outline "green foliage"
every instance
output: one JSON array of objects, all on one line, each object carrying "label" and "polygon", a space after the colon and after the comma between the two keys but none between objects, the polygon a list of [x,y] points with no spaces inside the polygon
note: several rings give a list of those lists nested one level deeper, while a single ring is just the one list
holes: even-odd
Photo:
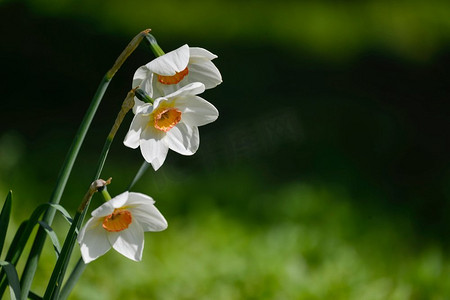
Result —
[{"label": "green foliage", "polygon": [[[71,220],[70,216],[66,210],[60,205],[46,203],[35,208],[29,219],[23,222],[22,223],[17,230],[13,240],[9,246],[5,259],[8,266],[10,265],[14,268],[18,262],[22,254],[36,224],[40,224],[45,230],[45,231],[51,240],[58,256],[60,251],[60,247],[58,238],[52,228],[44,222],[39,220],[42,215],[48,207],[51,207],[62,214],[66,220]],[[3,269],[0,273],[0,295],[3,294],[7,282],[5,278],[8,278],[8,284],[11,284],[10,274],[7,273],[12,271],[7,269]]]},{"label": "green foliage", "polygon": [[10,190],[3,205],[2,212],[1,210],[0,217],[0,255],[1,255],[7,232],[8,227],[9,225],[9,221],[11,213],[12,192]]},{"label": "green foliage", "polygon": [[[364,212],[351,204],[355,202],[343,187],[291,182],[275,188],[268,188],[261,182],[255,181],[257,174],[241,169],[238,176],[227,173],[212,176],[194,175],[188,179],[171,182],[156,200],[156,204],[169,220],[169,227],[165,232],[147,234],[143,262],[137,263],[126,260],[113,251],[88,265],[84,274],[74,291],[71,299],[86,299],[95,293],[97,299],[350,299],[438,299],[442,295],[450,294],[450,283],[438,279],[450,276],[449,261],[439,244],[425,244],[417,248],[417,241],[407,219],[373,212]],[[221,186],[229,189],[218,189],[214,182],[221,182]],[[182,202],[186,205],[179,211]],[[228,180],[217,180],[222,176]],[[113,270],[104,266],[114,266]]]},{"label": "green foliage", "polygon": [[11,263],[4,261],[0,260],[0,265],[5,272],[6,274],[7,281],[10,287],[12,292],[10,296],[12,300],[19,299],[21,294],[20,285],[17,272],[15,268]]}]

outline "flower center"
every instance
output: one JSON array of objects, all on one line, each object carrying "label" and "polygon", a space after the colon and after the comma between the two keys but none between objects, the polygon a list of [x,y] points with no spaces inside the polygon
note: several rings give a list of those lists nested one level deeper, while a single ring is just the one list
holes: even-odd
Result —
[{"label": "flower center", "polygon": [[181,118],[181,111],[175,108],[160,108],[162,109],[158,109],[154,118],[154,127],[159,130],[166,132],[167,132],[177,124],[180,122]]},{"label": "flower center", "polygon": [[169,76],[157,75],[157,78],[160,83],[167,85],[176,84],[180,82],[189,72],[188,68],[186,67],[185,69],[180,72],[176,72],[176,74],[172,76]]},{"label": "flower center", "polygon": [[130,212],[128,210],[124,209],[115,209],[113,213],[105,217],[102,224],[102,227],[106,230],[110,232],[118,232],[128,228],[132,221],[132,216]]}]

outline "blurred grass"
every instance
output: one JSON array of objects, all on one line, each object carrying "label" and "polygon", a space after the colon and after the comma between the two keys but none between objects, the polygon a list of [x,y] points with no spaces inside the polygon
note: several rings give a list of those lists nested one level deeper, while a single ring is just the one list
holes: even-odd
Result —
[{"label": "blurred grass", "polygon": [[[155,174],[149,172],[139,183],[134,190],[150,194],[155,198],[157,206],[169,221],[168,230],[158,233],[147,233],[142,263],[133,262],[112,251],[89,265],[75,289],[71,299],[308,299],[442,299],[450,293],[450,285],[446,279],[450,274],[449,258],[437,241],[427,240],[416,235],[408,218],[394,213],[374,209],[366,210],[357,209],[353,204],[354,200],[344,186],[301,181],[291,181],[274,187],[259,179],[258,171],[243,167],[236,169],[224,169],[217,173],[199,172],[184,176],[169,168],[164,175],[166,179],[162,189],[155,189]],[[34,290],[41,293],[50,274],[54,255],[48,243],[42,259],[47,262],[39,270]],[[62,234],[67,225],[60,219],[54,225]],[[26,182],[26,187],[34,191],[39,182]],[[123,167],[113,164],[109,166],[117,174]],[[93,207],[101,203],[100,196],[95,195]],[[20,210],[16,196],[13,210]],[[75,258],[79,257],[79,250],[75,249]]]}]

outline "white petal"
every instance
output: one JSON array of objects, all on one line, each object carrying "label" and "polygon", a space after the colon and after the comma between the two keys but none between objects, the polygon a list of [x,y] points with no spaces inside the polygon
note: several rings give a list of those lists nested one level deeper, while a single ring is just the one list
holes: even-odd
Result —
[{"label": "white petal", "polygon": [[190,63],[191,61],[204,60],[211,60],[217,58],[217,55],[214,54],[207,50],[203,48],[195,47],[191,47],[189,48],[190,52]]},{"label": "white petal", "polygon": [[170,149],[180,154],[185,155],[190,155],[194,154],[197,150],[199,146],[199,136],[197,127],[193,126],[188,126],[184,123],[181,122],[167,132],[165,137],[163,141]]},{"label": "white petal", "polygon": [[147,93],[151,98],[155,98],[154,93],[155,80],[157,83],[157,76],[154,76],[154,75],[151,71],[148,76],[142,82],[139,87],[141,89]]},{"label": "white petal", "polygon": [[[149,118],[149,117],[143,114],[137,113],[134,117],[132,121],[128,132],[127,133],[123,142],[125,146],[135,149],[139,146],[140,137],[143,129],[145,128],[148,122]],[[138,110],[138,112],[141,111],[141,106]]]},{"label": "white petal", "polygon": [[151,164],[155,171],[161,167],[164,162],[168,152],[168,147],[162,142],[162,138],[164,135],[164,133],[151,127],[147,127],[147,129],[142,132],[140,142],[140,146],[141,152],[144,158],[147,162]]},{"label": "white petal", "polygon": [[210,103],[204,99],[200,97],[196,96],[184,96],[176,99],[176,105],[178,109],[182,112],[181,119],[185,123],[190,126],[201,126],[212,122],[217,119],[219,114],[217,109]]},{"label": "white petal", "polygon": [[92,211],[91,215],[94,217],[102,217],[110,215],[114,210],[115,209],[111,202],[109,201],[106,202],[93,211]]},{"label": "white petal", "polygon": [[88,220],[88,221],[83,228],[82,228],[78,237],[78,241],[80,245],[80,249],[83,260],[86,264],[94,260],[107,252],[111,247],[107,237],[106,232],[101,225],[101,219],[97,218],[92,218]]},{"label": "white petal", "polygon": [[145,104],[145,102],[140,100],[136,97],[134,97],[134,103],[133,110],[132,110],[135,115],[137,113],[135,112],[139,109],[138,108]]},{"label": "white petal", "polygon": [[110,202],[114,208],[120,208],[124,206],[127,202],[129,197],[129,192],[127,191],[124,192],[116,196],[107,202]]},{"label": "white petal", "polygon": [[154,110],[157,110],[161,104],[162,102],[166,102],[169,100],[165,97],[160,97],[156,99],[155,99],[153,104]]},{"label": "white petal", "polygon": [[114,210],[115,208],[119,208],[123,206],[126,202],[128,198],[128,191],[118,195],[110,200],[106,202],[92,212],[91,215],[94,217],[102,217],[110,215]]},{"label": "white petal", "polygon": [[132,206],[134,207],[143,204],[154,204],[155,202],[152,197],[149,196],[141,193],[133,192],[129,192],[128,200],[127,202],[127,206]]},{"label": "white petal", "polygon": [[137,114],[141,114],[142,115],[147,116],[152,112],[154,108],[152,104],[150,103],[146,103],[141,106],[139,106],[138,110],[136,112]]},{"label": "white petal", "polygon": [[144,245],[144,232],[140,224],[136,221],[132,221],[128,228],[119,232],[108,232],[107,236],[110,243],[115,250],[126,257],[135,261],[140,261],[142,258],[142,253]]},{"label": "white petal", "polygon": [[222,82],[222,77],[219,71],[215,65],[210,61],[203,61],[205,62],[194,63],[190,63],[188,69],[189,67],[188,82],[201,82],[205,85],[206,89],[213,88]]},{"label": "white petal", "polygon": [[136,88],[137,86],[141,86],[142,82],[151,74],[151,71],[145,66],[140,66],[135,72],[133,77],[132,88]]},{"label": "white petal", "polygon": [[173,93],[169,94],[164,98],[169,99],[170,99],[179,97],[187,95],[196,95],[201,93],[205,91],[205,87],[203,83],[199,82],[194,82],[184,86]]},{"label": "white petal", "polygon": [[169,76],[175,75],[176,72],[180,72],[186,68],[188,64],[189,60],[189,49],[188,45],[183,45],[183,46],[175,50],[158,57],[150,62],[146,65],[148,69],[152,72],[160,75]]},{"label": "white petal", "polygon": [[149,88],[146,91],[151,98],[155,99],[169,94],[177,90],[178,85],[168,85],[162,84],[157,80],[157,76],[152,75],[150,84],[151,88]]},{"label": "white petal", "polygon": [[127,202],[127,206],[132,215],[132,217],[138,221],[141,225],[144,231],[161,231],[167,228],[168,225],[166,220],[156,207],[154,205],[154,200],[150,197],[146,195],[138,193],[129,193],[129,201]]},{"label": "white petal", "polygon": [[142,227],[144,231],[151,231],[156,232],[164,230],[168,227],[168,223],[164,217],[154,205],[146,205],[144,206],[140,206],[139,209],[131,209],[133,216],[138,220]]}]

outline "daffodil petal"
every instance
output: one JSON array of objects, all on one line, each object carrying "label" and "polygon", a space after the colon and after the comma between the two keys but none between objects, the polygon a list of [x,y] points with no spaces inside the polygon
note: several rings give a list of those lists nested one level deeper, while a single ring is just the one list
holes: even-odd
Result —
[{"label": "daffodil petal", "polygon": [[163,141],[170,149],[180,154],[185,155],[190,155],[194,154],[197,150],[199,146],[199,136],[197,127],[188,126],[184,123],[180,122],[177,125],[167,132],[165,137]]},{"label": "daffodil petal", "polygon": [[188,95],[196,95],[201,93],[205,91],[205,86],[203,83],[199,82],[193,82],[183,87],[172,93],[164,97],[167,99],[171,99],[180,97]]},{"label": "daffodil petal", "polygon": [[142,255],[144,244],[144,233],[143,229],[139,223],[134,219],[127,229],[119,232],[108,232],[107,236],[110,243],[115,250],[126,257],[135,261],[139,261],[142,259]]},{"label": "daffodil petal", "polygon": [[116,208],[122,207],[126,202],[128,197],[128,191],[118,195],[109,201],[106,202],[102,205],[93,211],[92,211],[91,215],[94,217],[102,217],[110,215],[114,210]]},{"label": "daffodil petal", "polygon": [[155,232],[164,230],[169,226],[166,220],[156,207],[153,205],[143,205],[137,209],[131,209],[134,217],[139,220],[139,222],[143,228],[144,231],[151,231]]},{"label": "daffodil petal", "polygon": [[222,77],[219,71],[215,65],[210,61],[206,61],[198,63],[193,63],[189,64],[189,68],[190,72],[188,78],[189,82],[201,82],[205,85],[206,89],[213,88],[222,82]]},{"label": "daffodil petal", "polygon": [[129,193],[130,192],[126,191],[116,196],[107,202],[110,202],[114,208],[120,208],[124,206],[127,202],[128,201]]},{"label": "daffodil petal", "polygon": [[142,132],[140,142],[140,149],[142,154],[144,158],[148,163],[152,164],[152,167],[156,170],[160,168],[164,162],[168,152],[168,148],[165,144],[160,141],[164,135],[164,133],[157,130],[151,127],[149,127]]},{"label": "daffodil petal", "polygon": [[132,207],[138,206],[142,204],[149,204],[153,205],[155,202],[155,200],[151,197],[147,195],[141,193],[133,192],[129,192],[127,204],[129,206],[134,206]]},{"label": "daffodil petal", "polygon": [[106,202],[102,205],[93,211],[92,211],[91,215],[94,217],[103,217],[109,215],[114,211],[114,205],[113,207],[112,202],[109,201],[107,202]]},{"label": "daffodil petal", "polygon": [[127,204],[129,210],[134,218],[139,222],[142,227],[144,231],[161,231],[167,228],[168,225],[166,220],[156,207],[153,205],[154,201],[152,198],[146,195],[138,193],[130,193]]},{"label": "daffodil petal", "polygon": [[139,145],[141,133],[143,128],[145,128],[146,124],[148,121],[148,116],[146,116],[142,114],[137,113],[134,117],[131,124],[128,132],[127,133],[123,142],[125,146],[129,147],[133,149],[135,149],[140,146]]},{"label": "daffodil petal", "polygon": [[219,114],[218,110],[210,103],[204,99],[200,97],[196,96],[191,96],[189,97],[182,97],[177,100],[177,107],[182,113],[181,120],[189,126],[201,126],[210,123],[214,121],[218,118]]},{"label": "daffodil petal", "polygon": [[134,103],[133,108],[132,110],[135,115],[137,111],[139,107],[140,107],[145,104],[145,102],[140,100],[136,97],[134,97]]},{"label": "daffodil petal", "polygon": [[212,60],[218,57],[214,54],[207,50],[203,48],[195,47],[191,47],[189,48],[190,54],[190,62],[201,60]]},{"label": "daffodil petal", "polygon": [[156,99],[155,99],[153,104],[154,110],[157,110],[163,101],[164,102],[170,101],[165,97],[160,97]]},{"label": "daffodil petal", "polygon": [[184,45],[177,49],[167,53],[153,60],[146,65],[149,70],[154,73],[165,76],[172,76],[176,74],[176,72],[180,72],[184,70],[187,66],[189,61],[189,49],[188,45]]},{"label": "daffodil petal", "polygon": [[106,253],[111,247],[107,237],[106,232],[98,223],[101,222],[101,219],[95,218],[91,218],[85,225],[81,230],[77,240],[80,244],[80,249],[83,260],[86,264],[96,259]]},{"label": "daffodil petal", "polygon": [[138,68],[134,74],[132,84],[132,88],[136,88],[137,86],[141,86],[143,81],[151,74],[151,72],[146,66],[142,66]]},{"label": "daffodil petal", "polygon": [[151,82],[151,90],[149,87],[147,92],[151,98],[155,99],[171,93],[177,90],[179,86],[178,84],[172,85],[165,85],[161,83],[157,80],[157,76],[153,76],[153,72],[152,75],[151,80],[148,81]]}]

